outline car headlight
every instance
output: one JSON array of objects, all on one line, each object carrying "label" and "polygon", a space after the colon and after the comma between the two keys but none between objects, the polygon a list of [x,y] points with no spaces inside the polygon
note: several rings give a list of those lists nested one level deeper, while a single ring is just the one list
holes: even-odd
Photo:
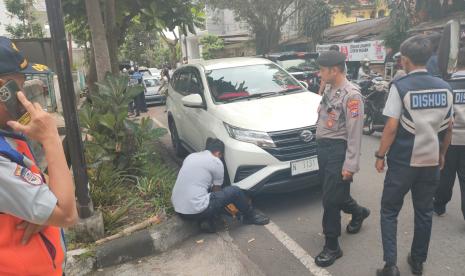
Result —
[{"label": "car headlight", "polygon": [[229,134],[231,138],[241,141],[254,144],[260,147],[265,148],[275,148],[276,146],[271,137],[265,132],[249,130],[234,127],[224,122],[225,127]]}]

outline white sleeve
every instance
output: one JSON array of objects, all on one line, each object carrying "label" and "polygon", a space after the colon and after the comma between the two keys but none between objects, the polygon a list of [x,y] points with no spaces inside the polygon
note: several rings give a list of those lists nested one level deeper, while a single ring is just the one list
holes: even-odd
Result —
[{"label": "white sleeve", "polygon": [[214,163],[215,165],[213,169],[213,185],[215,186],[219,186],[223,185],[224,179],[224,167],[222,162],[218,159],[217,161],[216,159]]},{"label": "white sleeve", "polygon": [[402,114],[402,108],[403,104],[397,89],[395,85],[392,85],[389,92],[388,98],[385,105],[383,112],[383,115],[396,119],[399,119]]},{"label": "white sleeve", "polygon": [[57,204],[57,199],[46,184],[43,181],[41,176],[33,173],[28,169],[18,165],[5,158],[0,157],[0,212],[12,215],[26,221],[41,225],[47,221]]}]

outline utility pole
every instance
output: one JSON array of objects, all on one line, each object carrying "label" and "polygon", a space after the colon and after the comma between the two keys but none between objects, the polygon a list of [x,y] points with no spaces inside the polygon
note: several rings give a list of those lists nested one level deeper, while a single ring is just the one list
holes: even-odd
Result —
[{"label": "utility pole", "polygon": [[93,215],[93,208],[89,192],[87,169],[77,114],[76,102],[76,98],[71,71],[69,56],[64,25],[62,8],[60,0],[46,0],[46,4],[53,49],[56,63],[60,91],[66,128],[66,143],[70,154],[71,164],[73,170],[76,190],[78,212],[81,219],[86,219]]}]

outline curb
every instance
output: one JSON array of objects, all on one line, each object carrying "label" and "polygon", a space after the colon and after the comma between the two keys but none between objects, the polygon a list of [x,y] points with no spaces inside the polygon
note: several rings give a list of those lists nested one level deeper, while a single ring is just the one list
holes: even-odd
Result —
[{"label": "curb", "polygon": [[198,233],[199,229],[196,223],[184,220],[177,216],[173,216],[166,221],[160,224],[147,229],[136,232],[128,236],[117,239],[98,246],[94,250],[84,249],[79,249],[71,251],[67,253],[67,262],[65,272],[66,275],[86,275],[94,270],[120,264],[140,258],[164,252],[170,249],[190,237]]}]

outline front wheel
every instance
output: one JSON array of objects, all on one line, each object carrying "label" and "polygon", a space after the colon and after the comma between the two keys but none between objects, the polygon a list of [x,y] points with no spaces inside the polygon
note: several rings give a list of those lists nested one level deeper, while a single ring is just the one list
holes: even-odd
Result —
[{"label": "front wheel", "polygon": [[183,146],[179,137],[177,129],[175,124],[174,121],[170,121],[169,125],[169,129],[170,131],[172,144],[175,152],[176,156],[180,158],[184,158],[187,154],[187,152]]},{"label": "front wheel", "polygon": [[368,110],[364,115],[364,119],[363,134],[366,135],[370,135],[374,133],[374,124],[372,112],[371,112]]}]

